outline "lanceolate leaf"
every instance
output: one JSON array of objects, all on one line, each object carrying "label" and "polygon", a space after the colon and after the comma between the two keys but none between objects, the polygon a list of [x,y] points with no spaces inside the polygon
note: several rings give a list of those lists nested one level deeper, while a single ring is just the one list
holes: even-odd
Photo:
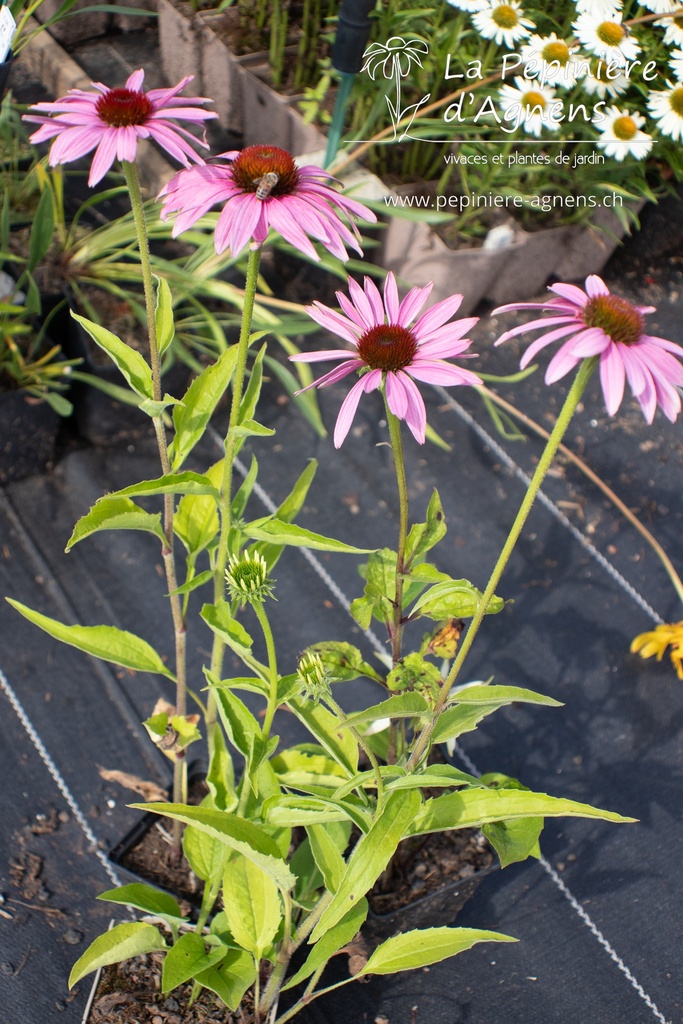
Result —
[{"label": "lanceolate leaf", "polygon": [[147,803],[130,805],[142,810],[149,811],[194,825],[251,860],[274,880],[280,891],[291,891],[294,887],[296,879],[280,856],[279,850],[275,842],[267,833],[251,822],[234,814],[203,807],[186,806],[181,804]]},{"label": "lanceolate leaf", "polygon": [[361,837],[348,861],[346,870],[341,885],[312,932],[310,941],[315,942],[342,919],[371,888],[387,865],[401,840],[409,833],[411,823],[417,814],[421,803],[418,793],[411,790],[393,794],[388,797],[383,810],[367,834]]},{"label": "lanceolate leaf", "polygon": [[280,903],[277,887],[273,879],[252,861],[245,857],[233,856],[227,863],[224,874],[223,893],[224,908],[230,930],[238,944],[259,959],[275,937],[282,919]]},{"label": "lanceolate leaf", "polygon": [[617,822],[631,822],[637,820],[568,799],[528,791],[476,789],[447,794],[428,800],[415,817],[409,829],[410,834],[421,834],[450,829],[474,826],[478,827],[486,823],[517,818],[542,816],[547,817],[575,816],[593,818]]},{"label": "lanceolate leaf", "polygon": [[147,496],[166,494],[179,494],[210,495],[218,502],[220,498],[219,492],[208,477],[192,472],[185,472],[176,474],[168,474],[159,478],[140,482],[113,493],[110,497],[124,497]]},{"label": "lanceolate leaf", "polygon": [[92,626],[66,625],[30,609],[17,601],[7,598],[8,602],[25,617],[53,637],[88,654],[133,670],[160,674],[173,679],[173,674],[166,666],[157,653],[147,642],[131,633],[112,626]]},{"label": "lanceolate leaf", "polygon": [[156,338],[159,356],[163,355],[171,344],[175,333],[171,290],[167,280],[154,275],[157,288],[156,295],[155,321],[156,327]]},{"label": "lanceolate leaf", "polygon": [[66,547],[67,552],[78,542],[100,530],[113,529],[125,529],[145,531],[151,533],[165,543],[165,537],[161,523],[161,514],[148,513],[129,499],[105,497],[99,500],[89,513],[81,518],[77,523]]},{"label": "lanceolate leaf", "polygon": [[173,414],[175,430],[175,437],[169,451],[172,469],[178,470],[203,434],[209,420],[218,402],[224,393],[234,369],[237,357],[237,346],[232,346],[220,355],[216,362],[207,367],[190,385],[182,400],[182,404],[176,406]]},{"label": "lanceolate leaf", "polygon": [[293,699],[289,702],[289,706],[317,740],[342,768],[351,776],[356,773],[358,762],[358,746],[349,730],[343,728],[338,718],[320,704],[315,704],[309,701]]},{"label": "lanceolate leaf", "polygon": [[355,726],[385,718],[400,718],[415,717],[427,714],[429,710],[429,706],[423,696],[417,692],[409,691],[409,692],[391,697],[374,706],[349,716],[344,720],[343,725],[347,727]]},{"label": "lanceolate leaf", "polygon": [[245,536],[257,540],[262,540],[275,544],[279,544],[333,552],[357,554],[367,553],[370,549],[361,549],[307,530],[295,524],[287,523],[277,519],[268,517],[246,524],[243,531]]},{"label": "lanceolate leaf", "polygon": [[110,331],[103,327],[72,312],[72,317],[79,322],[86,332],[91,336],[98,346],[108,353],[135,393],[144,399],[154,399],[154,393],[151,368],[147,363],[141,353],[131,348]]},{"label": "lanceolate leaf", "polygon": [[177,901],[169,894],[152,886],[140,883],[132,883],[100,894],[97,898],[105,901],[133,907],[147,914],[155,914],[174,921],[186,920]]},{"label": "lanceolate leaf", "polygon": [[104,966],[132,958],[149,952],[166,949],[166,944],[159,930],[153,925],[140,922],[132,922],[118,925],[98,937],[74,965],[70,974],[68,984],[71,988],[86,975]]},{"label": "lanceolate leaf", "polygon": [[[411,616],[418,614],[437,620],[453,617],[469,617],[475,614],[479,605],[482,595],[469,581],[462,579],[439,583],[430,588],[417,600],[411,611]],[[486,610],[488,615],[501,611],[504,606],[504,600],[494,595],[490,600]]]},{"label": "lanceolate leaf", "polygon": [[368,913],[368,901],[362,897],[352,909],[315,944],[306,961],[293,977],[283,986],[283,990],[289,989],[306,979],[343,947],[353,939],[364,923]]},{"label": "lanceolate leaf", "polygon": [[437,927],[439,928],[417,929],[392,937],[376,948],[358,975],[362,976],[372,974],[385,975],[428,966],[453,956],[482,941],[513,942],[519,941],[513,937],[495,932],[464,928]]},{"label": "lanceolate leaf", "polygon": [[228,951],[228,947],[221,945],[207,948],[202,937],[194,932],[190,932],[183,935],[177,940],[164,958],[161,988],[162,993],[168,993],[178,986],[193,978],[199,973],[221,962],[225,957]]},{"label": "lanceolate leaf", "polygon": [[512,686],[468,686],[460,691],[452,698],[453,704],[443,712],[436,725],[432,737],[434,742],[444,742],[472,729],[485,717],[499,708],[516,702],[523,703],[530,703],[554,707],[563,706],[560,702],[531,690]]},{"label": "lanceolate leaf", "polygon": [[425,523],[412,525],[407,538],[405,556],[406,564],[410,564],[416,559],[420,558],[443,538],[447,531],[445,517],[438,491],[434,488],[429,504]]}]

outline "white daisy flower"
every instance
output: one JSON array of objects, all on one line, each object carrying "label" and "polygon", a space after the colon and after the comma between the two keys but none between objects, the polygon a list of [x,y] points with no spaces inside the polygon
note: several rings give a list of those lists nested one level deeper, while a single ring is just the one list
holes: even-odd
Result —
[{"label": "white daisy flower", "polygon": [[658,14],[663,14],[673,12],[676,8],[678,6],[675,0],[639,0],[642,5],[653,13]]},{"label": "white daisy flower", "polygon": [[554,90],[518,76],[514,78],[515,86],[505,85],[499,90],[499,102],[503,110],[503,120],[510,122],[516,127],[522,127],[526,133],[540,137],[543,127],[555,132],[561,125],[558,115],[562,115],[562,103],[556,99]]},{"label": "white daisy flower", "polygon": [[568,44],[554,33],[547,36],[532,35],[527,43],[522,48],[521,56],[526,65],[525,71],[528,76],[536,75],[541,85],[560,86],[566,88],[572,87],[576,82],[576,65],[571,56],[576,52],[576,48],[570,48]]},{"label": "white daisy flower", "polygon": [[[581,79],[581,84],[586,93],[590,95],[597,95],[601,100],[608,96],[615,97],[627,91],[630,85],[630,80],[623,70],[615,68],[610,68],[609,63],[595,57],[590,60],[588,72]],[[607,73],[609,67],[609,76]]]},{"label": "white daisy flower", "polygon": [[623,5],[622,0],[576,0],[576,9],[578,14],[586,13],[601,20],[611,18],[621,10]]},{"label": "white daisy flower", "polygon": [[528,37],[531,29],[535,28],[535,24],[529,19],[525,17],[517,0],[509,0],[509,2],[497,2],[493,1],[484,9],[475,13],[472,19],[475,26],[479,32],[484,38],[493,40],[499,45],[503,44],[512,47],[516,41]]},{"label": "white daisy flower", "polygon": [[644,117],[636,112],[631,113],[627,110],[621,110],[617,107],[613,106],[607,108],[602,116],[594,118],[592,124],[603,134],[597,142],[597,146],[604,150],[605,154],[619,161],[623,160],[628,154],[640,159],[644,159],[652,148],[653,141],[651,136],[640,130],[645,123]]},{"label": "white daisy flower", "polygon": [[679,4],[674,8],[677,13],[672,17],[668,17],[654,22],[654,25],[665,29],[663,40],[666,45],[683,46],[683,7]]},{"label": "white daisy flower", "polygon": [[621,15],[614,15],[611,19],[602,20],[585,13],[580,15],[572,25],[579,41],[593,53],[599,56],[605,56],[607,60],[628,61],[635,60],[640,51],[640,47],[637,41],[621,23]]},{"label": "white daisy flower", "polygon": [[655,91],[650,94],[647,101],[650,114],[658,121],[658,127],[661,133],[679,141],[683,141],[683,84],[673,85],[667,82],[669,88],[664,91]]},{"label": "white daisy flower", "polygon": [[481,10],[489,6],[491,0],[447,0],[448,4],[458,9],[469,13],[473,13]]},{"label": "white daisy flower", "polygon": [[671,54],[670,65],[679,82],[683,82],[683,48],[673,50]]}]

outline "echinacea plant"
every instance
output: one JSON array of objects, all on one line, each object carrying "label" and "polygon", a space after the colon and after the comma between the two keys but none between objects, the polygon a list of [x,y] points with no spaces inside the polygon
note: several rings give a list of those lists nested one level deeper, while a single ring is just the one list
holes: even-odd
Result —
[{"label": "echinacea plant", "polygon": [[[368,893],[406,838],[474,826],[482,828],[504,865],[538,855],[543,818],[568,815],[628,822],[615,812],[526,789],[503,775],[476,777],[430,757],[437,744],[452,741],[498,708],[518,702],[555,707],[557,701],[523,687],[488,682],[463,686],[459,675],[483,617],[504,608],[496,589],[531,506],[597,360],[604,361],[603,384],[611,412],[621,402],[621,367],[649,419],[658,404],[673,418],[679,409],[663,376],[676,383],[683,349],[644,335],[643,311],[608,293],[599,280],[590,278],[585,289],[557,285],[549,307],[551,332],[537,346],[565,337],[560,370],[578,372],[491,577],[483,589],[441,571],[427,559],[447,530],[443,506],[435,489],[422,520],[411,523],[401,423],[423,444],[428,423],[418,384],[477,385],[479,376],[450,361],[469,357],[471,319],[453,320],[462,299],[459,293],[425,310],[430,288],[411,289],[402,299],[391,274],[380,291],[369,279],[337,293],[341,312],[316,302],[307,309],[314,321],[349,347],[306,353],[304,361],[335,360],[340,364],[316,382],[320,386],[358,374],[337,418],[335,445],[344,443],[361,396],[377,390],[383,397],[397,485],[399,514],[396,546],[367,551],[301,527],[294,521],[314,481],[315,463],[309,463],[275,513],[253,519],[249,507],[259,471],[255,459],[241,487],[233,487],[233,463],[248,437],[264,444],[273,432],[257,421],[264,347],[258,353],[247,385],[245,367],[252,337],[252,313],[260,256],[272,228],[309,256],[317,243],[340,257],[359,240],[352,218],[375,219],[363,206],[344,197],[321,170],[297,166],[288,154],[265,144],[207,165],[158,131],[138,71],[123,90],[96,89],[105,101],[77,98],[85,127],[74,128],[71,101],[40,105],[42,138],[54,138],[52,163],[81,155],[99,144],[93,181],[118,154],[123,160],[139,233],[150,343],[148,358],[130,350],[109,331],[80,318],[97,343],[108,352],[154,422],[162,473],[104,497],[76,524],[69,548],[101,530],[140,528],[158,539],[166,573],[177,657],[171,666],[147,640],[110,626],[65,625],[13,601],[14,607],[53,637],[118,665],[171,678],[176,684],[176,704],[161,704],[144,725],[174,764],[174,801],[142,805],[176,823],[176,841],[204,885],[201,912],[193,925],[173,898],[140,883],[112,890],[101,897],[153,917],[117,925],[94,941],[72,969],[71,985],[95,969],[141,953],[163,951],[162,993],[191,981],[193,996],[204,989],[252,1024],[284,1024],[312,1000],[355,979],[319,986],[326,964],[361,931],[368,911]],[[196,378],[181,398],[161,394],[157,364],[174,333],[169,289],[153,283],[135,163],[135,139],[154,129],[156,139],[187,165],[162,192],[163,217],[176,213],[179,234],[216,203],[224,204],[216,230],[216,249],[249,247],[243,318],[239,340]],[[283,663],[268,615],[269,601],[278,596],[273,570],[286,545],[366,556],[363,593],[350,607],[357,624],[366,631],[375,619],[385,630],[391,646],[375,666],[350,642],[324,640],[303,650],[296,665]],[[512,936],[473,928],[436,927],[399,934],[368,950],[356,978],[428,966],[484,941],[513,942]],[[206,699],[188,691],[185,667],[190,591],[209,590],[199,615],[214,637],[205,667]],[[217,402],[230,386],[232,393],[222,458],[202,473],[187,471],[185,462],[205,432]],[[208,746],[207,795],[198,807],[188,804],[184,787],[187,750],[203,733]],[[384,690],[380,703],[348,715],[340,709],[332,687],[362,675]],[[292,712],[308,731],[310,742],[282,750],[275,732],[280,707]],[[406,623],[426,619],[427,630],[418,650],[405,650]],[[182,106],[174,89],[171,111],[196,123],[208,116],[196,106]],[[243,675],[226,676],[225,655],[228,649],[244,663]],[[163,520],[137,501],[163,496]],[[252,714],[240,695],[244,690],[259,698],[262,713]],[[255,655],[254,629],[264,637],[265,662]],[[185,549],[184,578],[175,551]],[[471,621],[460,643],[460,619]],[[190,695],[201,714],[187,713]],[[234,758],[242,764],[235,782]]]}]

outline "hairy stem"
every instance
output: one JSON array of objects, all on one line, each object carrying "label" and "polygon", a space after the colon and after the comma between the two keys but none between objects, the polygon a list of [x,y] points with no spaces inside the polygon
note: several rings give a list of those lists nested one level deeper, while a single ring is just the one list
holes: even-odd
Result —
[{"label": "hairy stem", "polygon": [[574,413],[598,359],[594,357],[586,360],[581,364],[534,473],[531,481],[475,613],[434,708],[434,715],[416,739],[407,767],[407,771],[413,771],[419,764],[427,748],[432,731],[449,698],[450,691],[468,654],[488,607],[526,521],[535,499]]}]

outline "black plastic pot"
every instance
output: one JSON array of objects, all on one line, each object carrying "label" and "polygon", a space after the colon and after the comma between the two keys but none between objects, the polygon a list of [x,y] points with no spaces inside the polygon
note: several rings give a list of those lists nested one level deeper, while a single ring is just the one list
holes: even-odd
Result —
[{"label": "black plastic pot", "polygon": [[0,100],[3,99],[8,89],[10,76],[15,57],[14,53],[10,50],[4,62],[0,64]]},{"label": "black plastic pot", "polygon": [[18,389],[0,393],[0,484],[4,485],[42,472],[52,464],[61,419],[48,403],[29,395],[25,391]]}]

